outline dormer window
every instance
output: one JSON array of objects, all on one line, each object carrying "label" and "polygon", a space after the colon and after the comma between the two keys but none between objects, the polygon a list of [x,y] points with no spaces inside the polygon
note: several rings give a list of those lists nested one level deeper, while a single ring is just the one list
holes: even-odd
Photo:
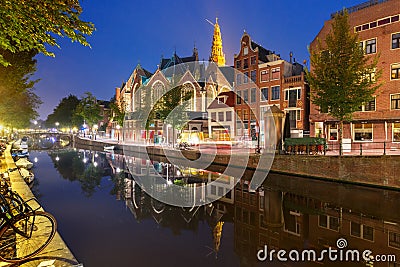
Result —
[{"label": "dormer window", "polygon": [[225,100],[226,101],[224,96],[220,96],[222,97],[218,97],[218,104],[225,104]]}]

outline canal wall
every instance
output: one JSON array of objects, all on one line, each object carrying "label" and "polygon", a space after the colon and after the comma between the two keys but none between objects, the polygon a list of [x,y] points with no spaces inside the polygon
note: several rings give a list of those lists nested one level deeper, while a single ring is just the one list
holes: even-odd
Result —
[{"label": "canal wall", "polygon": [[[400,156],[393,155],[371,156],[340,156],[308,155],[275,155],[270,171],[277,173],[294,175],[339,182],[366,185],[385,188],[397,189],[400,190]],[[116,145],[116,149],[124,149],[124,153],[147,153],[150,157],[157,156],[166,156],[166,149],[168,149],[168,157],[172,157],[179,158],[183,156],[188,159],[193,161],[200,158],[205,161],[211,161],[214,165],[225,166],[229,163],[232,166],[242,167],[245,166],[250,169],[254,169],[259,168],[258,164],[260,156],[256,154],[251,154],[249,158],[244,157],[242,161],[238,160],[234,162],[230,162],[230,155],[226,154],[210,155],[205,155],[196,150],[177,150],[156,146],[128,146]],[[87,146],[102,150],[107,143],[102,141],[97,141],[77,138],[74,143]]]},{"label": "canal wall", "polygon": [[[19,266],[56,266],[58,267],[77,266],[78,262],[70,250],[67,246],[58,232],[57,232],[53,239],[47,247],[41,252],[36,256],[29,260],[24,263],[17,264]],[[15,171],[10,171],[9,174],[12,190],[17,192],[21,197],[25,201],[36,197],[34,195],[20,174],[16,169]],[[11,145],[8,145],[7,149],[4,152],[4,158],[1,158],[1,170],[2,172],[6,171],[10,169],[15,169],[16,167],[15,163],[11,155],[10,151]],[[0,262],[0,266],[10,266],[10,263]],[[53,260],[54,262],[50,264]],[[42,265],[47,263],[47,265]]]}]

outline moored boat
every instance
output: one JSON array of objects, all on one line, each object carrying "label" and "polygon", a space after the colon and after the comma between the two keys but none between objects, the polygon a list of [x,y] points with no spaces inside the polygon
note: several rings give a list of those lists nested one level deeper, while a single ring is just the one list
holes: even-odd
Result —
[{"label": "moored boat", "polygon": [[15,163],[18,168],[22,168],[31,169],[33,167],[33,163],[31,162],[25,158],[22,158],[18,159]]},{"label": "moored boat", "polygon": [[20,168],[19,171],[21,175],[27,184],[29,184],[33,182],[34,178],[34,173],[24,168]]}]

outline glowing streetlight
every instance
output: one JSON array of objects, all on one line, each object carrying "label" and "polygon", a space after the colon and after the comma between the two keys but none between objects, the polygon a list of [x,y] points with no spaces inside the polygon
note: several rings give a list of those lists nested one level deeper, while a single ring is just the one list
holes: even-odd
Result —
[{"label": "glowing streetlight", "polygon": [[121,125],[117,124],[116,128],[117,130],[118,142],[119,144],[120,137],[119,139],[119,134],[120,126]]}]

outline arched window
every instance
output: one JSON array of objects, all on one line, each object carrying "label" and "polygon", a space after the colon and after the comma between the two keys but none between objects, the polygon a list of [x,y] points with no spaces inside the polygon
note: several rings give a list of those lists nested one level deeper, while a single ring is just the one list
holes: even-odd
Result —
[{"label": "arched window", "polygon": [[[189,82],[186,83],[182,85],[182,99],[185,99],[188,104],[187,109],[189,111],[196,111],[196,101],[195,89],[193,84]],[[186,96],[190,95],[190,97],[191,98],[187,99],[186,98]]]},{"label": "arched window", "polygon": [[152,105],[153,105],[163,96],[165,87],[164,86],[162,82],[158,81],[157,81],[153,84],[152,89]]}]

